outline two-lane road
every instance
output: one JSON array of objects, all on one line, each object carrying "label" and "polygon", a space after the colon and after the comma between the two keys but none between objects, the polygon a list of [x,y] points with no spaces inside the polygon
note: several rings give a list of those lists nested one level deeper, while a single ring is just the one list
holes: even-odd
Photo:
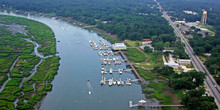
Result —
[{"label": "two-lane road", "polygon": [[167,14],[163,9],[160,4],[156,1],[159,6],[159,7],[163,14],[163,16],[169,23],[173,28],[174,30],[174,34],[175,32],[176,36],[180,37],[182,42],[185,44],[185,49],[186,51],[189,55],[191,59],[197,70],[203,72],[207,74],[207,76],[205,82],[206,85],[210,93],[215,99],[215,101],[218,107],[220,108],[220,89],[218,85],[207,69],[203,64],[199,58],[195,55],[193,50],[186,39],[184,37],[177,27],[175,25],[168,15]]}]

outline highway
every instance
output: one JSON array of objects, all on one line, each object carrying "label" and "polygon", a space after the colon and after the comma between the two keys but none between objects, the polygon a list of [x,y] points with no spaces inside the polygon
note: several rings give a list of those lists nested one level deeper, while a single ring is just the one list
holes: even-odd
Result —
[{"label": "highway", "polygon": [[160,7],[158,7],[161,11],[163,14],[163,16],[169,23],[173,28],[174,30],[174,34],[175,32],[176,36],[180,37],[182,42],[185,44],[185,49],[188,54],[190,57],[193,63],[197,70],[203,72],[207,74],[207,76],[205,80],[205,84],[210,93],[215,99],[215,101],[219,109],[220,109],[220,89],[218,85],[207,69],[203,64],[199,58],[195,55],[193,50],[186,39],[184,37],[177,27],[175,25],[168,15],[167,14],[163,9],[159,3],[155,0],[155,1],[158,5]]}]

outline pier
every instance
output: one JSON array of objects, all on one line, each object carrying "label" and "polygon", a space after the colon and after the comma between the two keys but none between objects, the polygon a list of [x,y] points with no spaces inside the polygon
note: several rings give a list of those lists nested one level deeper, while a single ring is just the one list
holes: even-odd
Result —
[{"label": "pier", "polygon": [[128,66],[130,66],[133,71],[140,82],[142,82],[142,81],[141,77],[137,71],[134,67],[133,65],[135,64],[131,63],[130,63],[126,55],[120,50],[119,51],[119,52],[122,57]]}]

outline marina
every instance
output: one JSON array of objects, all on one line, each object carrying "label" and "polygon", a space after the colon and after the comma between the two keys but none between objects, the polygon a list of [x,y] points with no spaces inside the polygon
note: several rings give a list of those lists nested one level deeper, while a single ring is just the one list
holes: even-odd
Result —
[{"label": "marina", "polygon": [[[100,85],[105,85],[107,81],[108,83],[109,87],[110,86],[118,84],[116,85],[120,86],[126,85],[130,86],[133,82],[141,81],[141,79],[138,75],[138,79],[131,80],[130,78],[125,79],[127,80],[122,80],[121,75],[125,72],[129,70],[118,68],[117,70],[117,65],[122,65],[120,64],[125,63],[131,66],[132,69],[128,69],[130,70],[134,70],[132,71],[136,72],[134,73],[139,75],[133,66],[125,57],[127,57],[122,53],[124,52],[120,51],[119,52],[123,57],[126,60],[118,59],[120,58],[113,56],[116,55],[113,51],[109,50],[112,49],[108,47],[111,47],[106,43],[104,41],[100,40],[99,43],[101,47],[98,46],[95,41],[90,40],[89,43],[91,47],[95,50],[99,50],[97,49],[103,50],[104,48],[104,51],[98,51],[98,54],[101,58],[101,64],[103,65],[101,69],[101,72],[102,78],[100,82]],[[107,80],[106,81],[106,77],[103,78],[104,74],[107,75],[108,73],[113,76]],[[113,75],[115,74],[119,74],[119,78],[118,80],[113,78],[114,77]],[[109,70],[106,69],[105,66],[108,66],[106,65],[110,66]],[[115,69],[112,68],[114,67]],[[113,62],[113,66],[112,64]]]}]

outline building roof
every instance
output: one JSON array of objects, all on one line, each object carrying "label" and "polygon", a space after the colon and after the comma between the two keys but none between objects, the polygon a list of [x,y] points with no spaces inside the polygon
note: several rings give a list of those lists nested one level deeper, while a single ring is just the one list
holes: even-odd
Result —
[{"label": "building roof", "polygon": [[179,66],[179,64],[175,63],[164,63],[164,65],[173,66]]},{"label": "building roof", "polygon": [[191,62],[191,60],[189,59],[179,59],[180,62]]},{"label": "building roof", "polygon": [[149,42],[153,42],[149,39],[142,39],[142,41]]}]

